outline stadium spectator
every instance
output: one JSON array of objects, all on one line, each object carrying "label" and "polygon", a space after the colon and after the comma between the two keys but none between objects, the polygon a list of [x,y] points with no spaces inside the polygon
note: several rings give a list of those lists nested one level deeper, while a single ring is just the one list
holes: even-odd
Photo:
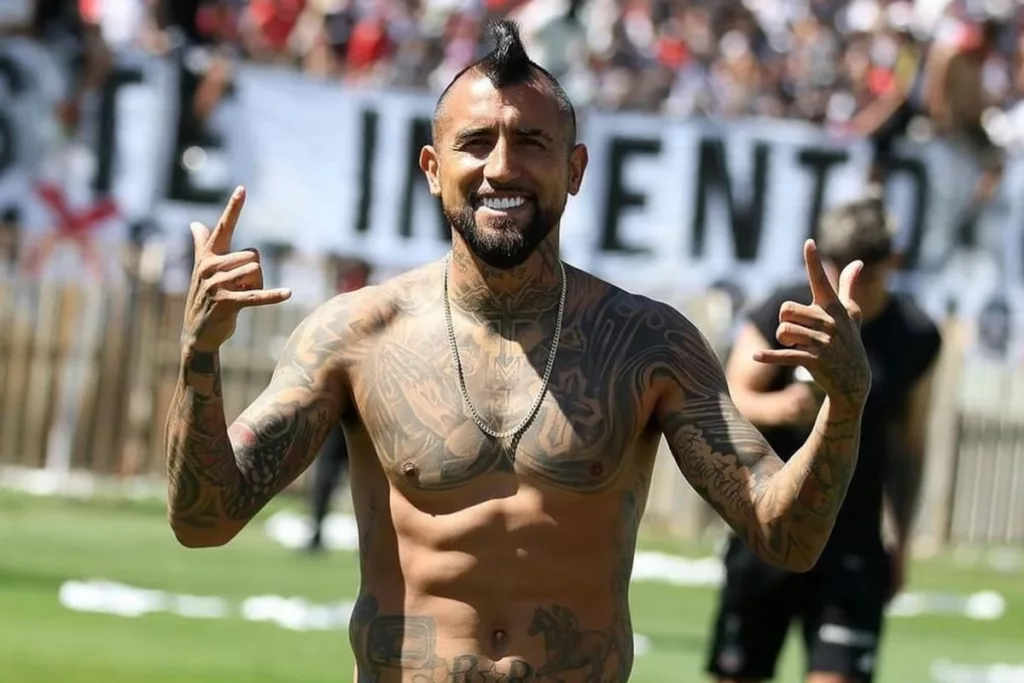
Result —
[{"label": "stadium spectator", "polygon": [[59,65],[67,79],[57,107],[57,118],[69,134],[77,131],[85,95],[95,90],[101,85],[110,66],[110,58],[92,7],[96,1],[67,2],[63,0],[13,0],[0,4],[4,5],[0,12],[0,38],[9,37],[28,39],[45,47],[54,63]]},{"label": "stadium spectator", "polygon": [[[83,4],[105,7],[97,15],[119,14],[123,29],[105,28],[112,41],[120,41],[138,21],[139,6],[160,17],[155,23],[174,34],[172,41],[148,40],[156,50],[178,43],[222,47],[216,52],[241,59],[290,65],[316,75],[366,87],[437,88],[482,52],[481,23],[496,14],[507,14],[522,24],[524,38],[540,63],[562,80],[579,108],[642,110],[686,117],[759,116],[805,119],[872,139],[881,165],[921,108],[937,117],[937,129],[942,136],[969,129],[961,122],[972,98],[959,98],[954,112],[923,91],[921,73],[932,40],[940,44],[930,68],[938,73],[949,35],[956,46],[951,74],[962,73],[949,87],[972,89],[970,74],[988,74],[982,81],[993,83],[991,75],[1001,70],[1000,106],[1011,107],[1024,96],[1024,84],[1010,75],[1015,40],[997,44],[984,38],[993,22],[968,13],[964,0],[952,0],[939,22],[925,22],[922,10],[909,0],[816,0],[807,4],[790,0],[753,0],[743,3],[703,0],[681,3],[659,0],[121,0],[82,0]],[[221,79],[228,68],[217,65]]]},{"label": "stadium spectator", "polygon": [[[998,91],[1010,89],[1009,61],[1002,53],[1007,25],[986,16],[979,20],[952,24],[949,30],[938,35],[930,51],[925,76],[924,101],[927,113],[937,135],[949,143],[944,149],[949,158],[944,164],[951,170],[948,179],[953,190],[944,193],[943,200],[949,202],[952,219],[933,226],[923,243],[922,266],[935,270],[945,267],[953,244],[977,245],[978,237],[975,233],[977,219],[996,193],[1002,177],[1005,150],[993,140],[985,122],[991,109],[1006,106],[1006,95]],[[1001,60],[1006,69],[991,70]]]}]

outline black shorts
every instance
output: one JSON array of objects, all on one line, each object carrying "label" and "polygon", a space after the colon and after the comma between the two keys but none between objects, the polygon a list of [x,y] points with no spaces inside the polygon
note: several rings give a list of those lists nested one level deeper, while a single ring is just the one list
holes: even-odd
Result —
[{"label": "black shorts", "polygon": [[725,567],[726,576],[715,619],[707,672],[716,677],[767,680],[774,678],[777,660],[794,617],[800,618],[807,656],[807,671],[836,673],[866,683],[872,682],[881,635],[886,598],[891,580],[891,567],[885,553],[848,554],[821,561],[811,572],[800,574],[787,572],[762,563],[740,539],[732,538],[726,554]]}]

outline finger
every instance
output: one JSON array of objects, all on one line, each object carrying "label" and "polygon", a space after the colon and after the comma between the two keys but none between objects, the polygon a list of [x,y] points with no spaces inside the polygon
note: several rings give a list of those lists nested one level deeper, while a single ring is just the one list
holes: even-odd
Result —
[{"label": "finger", "polygon": [[787,301],[780,306],[779,322],[791,322],[812,329],[823,331],[833,330],[835,321],[825,310],[818,306],[808,306],[791,301]]},{"label": "finger", "polygon": [[863,261],[855,260],[846,266],[840,275],[839,282],[839,296],[840,300],[845,306],[853,301],[852,296],[853,289],[864,267]]},{"label": "finger", "polygon": [[846,309],[848,313],[858,326],[862,323],[863,315],[862,310],[857,303],[851,300],[849,303],[845,304]]},{"label": "finger", "polygon": [[784,322],[778,326],[776,333],[777,340],[783,345],[810,348],[822,348],[826,346],[830,339],[826,333],[815,330],[792,323]]},{"label": "finger", "polygon": [[231,241],[238,218],[241,212],[245,197],[245,189],[239,185],[231,196],[210,238],[209,249],[214,254],[224,254],[229,250]]},{"label": "finger", "polygon": [[219,272],[231,270],[240,266],[251,263],[259,264],[260,261],[258,253],[255,249],[246,249],[235,252],[231,252],[221,256],[211,256],[204,260],[199,273],[204,277],[208,278]]},{"label": "finger", "polygon": [[814,303],[819,304],[824,307],[836,300],[836,293],[828,279],[814,240],[808,239],[804,245],[804,258],[807,274],[813,297]]},{"label": "finger", "polygon": [[191,222],[189,227],[194,243],[194,255],[198,258],[205,248],[210,236],[210,231],[202,224],[198,222]]},{"label": "finger", "polygon": [[269,305],[280,303],[289,299],[292,293],[290,289],[284,288],[277,288],[279,289],[242,291],[238,292],[228,291],[224,291],[221,296],[225,300],[230,301],[241,307],[249,307]]},{"label": "finger", "polygon": [[754,360],[758,362],[771,365],[790,366],[809,366],[816,362],[816,356],[809,352],[798,349],[766,349],[753,353]]},{"label": "finger", "polygon": [[214,288],[222,288],[230,290],[262,289],[263,285],[262,269],[258,263],[247,263],[233,269],[218,272],[209,278],[209,287]]}]

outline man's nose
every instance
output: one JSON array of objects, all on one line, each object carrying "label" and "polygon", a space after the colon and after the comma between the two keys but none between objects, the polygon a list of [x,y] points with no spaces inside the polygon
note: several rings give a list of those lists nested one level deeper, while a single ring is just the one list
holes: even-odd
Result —
[{"label": "man's nose", "polygon": [[511,144],[504,138],[498,138],[488,157],[484,170],[484,174],[487,179],[501,183],[513,180],[517,177],[514,155]]}]

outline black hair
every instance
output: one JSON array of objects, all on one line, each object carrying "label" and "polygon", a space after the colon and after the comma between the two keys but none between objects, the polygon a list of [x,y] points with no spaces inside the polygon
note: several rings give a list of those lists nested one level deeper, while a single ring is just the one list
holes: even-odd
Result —
[{"label": "black hair", "polygon": [[432,133],[435,143],[438,136],[439,123],[443,117],[444,105],[450,90],[467,73],[483,74],[498,89],[539,79],[547,82],[557,100],[559,110],[565,120],[567,142],[571,146],[575,145],[577,126],[575,110],[567,94],[553,75],[530,59],[522,42],[517,23],[508,19],[500,19],[490,23],[490,31],[494,46],[486,55],[457,73],[439,97],[433,114]]},{"label": "black hair", "polygon": [[997,44],[1002,37],[1005,29],[1005,23],[993,17],[987,17],[980,23],[980,27],[983,43],[987,45]]},{"label": "black hair", "polygon": [[863,198],[847,202],[835,207],[824,215],[819,225],[818,248],[824,258],[837,264],[844,265],[855,260],[861,260],[867,265],[884,260],[894,253],[895,224],[891,216],[887,213],[883,198],[873,191]]}]

